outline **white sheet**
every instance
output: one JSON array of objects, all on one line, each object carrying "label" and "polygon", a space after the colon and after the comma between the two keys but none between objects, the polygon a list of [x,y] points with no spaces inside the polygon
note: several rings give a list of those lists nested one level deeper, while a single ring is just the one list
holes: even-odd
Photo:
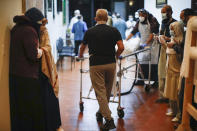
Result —
[{"label": "white sheet", "polygon": [[[123,40],[124,48],[124,50],[121,55],[126,55],[130,54],[138,49],[140,45],[140,38],[138,37],[134,37],[136,38],[132,38],[127,41],[125,40]],[[117,46],[116,44],[116,51],[118,47]]]}]

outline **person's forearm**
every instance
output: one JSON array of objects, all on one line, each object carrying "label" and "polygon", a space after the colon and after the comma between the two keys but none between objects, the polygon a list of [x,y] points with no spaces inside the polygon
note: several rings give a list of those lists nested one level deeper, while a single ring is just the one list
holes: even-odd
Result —
[{"label": "person's forearm", "polygon": [[133,38],[133,34],[131,32],[127,38],[126,39],[127,42],[132,36]]},{"label": "person's forearm", "polygon": [[148,40],[146,42],[147,45],[150,44],[150,43],[153,39],[153,34],[150,34]]},{"label": "person's forearm", "polygon": [[118,49],[116,53],[116,58],[118,59],[120,55],[123,51],[125,49]]},{"label": "person's forearm", "polygon": [[81,58],[82,56],[83,58],[83,54],[85,50],[86,47],[87,46],[82,43],[80,47],[79,57]]},{"label": "person's forearm", "polygon": [[166,36],[164,37],[166,41],[170,41],[171,39],[171,37],[168,37]]}]

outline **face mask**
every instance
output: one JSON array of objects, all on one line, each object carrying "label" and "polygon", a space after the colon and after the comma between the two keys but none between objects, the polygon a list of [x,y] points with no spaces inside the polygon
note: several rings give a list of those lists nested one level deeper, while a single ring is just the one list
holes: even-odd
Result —
[{"label": "face mask", "polygon": [[184,31],[188,30],[187,29],[187,27],[184,27]]},{"label": "face mask", "polygon": [[162,13],[162,20],[163,20],[167,19],[167,13]]},{"label": "face mask", "polygon": [[178,22],[182,25],[180,26],[184,26],[184,24],[183,20],[181,20]]},{"label": "face mask", "polygon": [[185,17],[184,20],[182,20],[184,24],[185,27],[187,27],[187,22]]},{"label": "face mask", "polygon": [[171,36],[175,36],[175,34],[173,30],[170,30],[170,34]]},{"label": "face mask", "polygon": [[129,22],[130,20],[132,23],[133,19],[134,18],[129,18]]},{"label": "face mask", "polygon": [[40,25],[42,25],[42,21],[37,21],[36,23]]},{"label": "face mask", "polygon": [[144,22],[145,18],[146,17],[141,17],[140,15],[139,20],[140,22]]},{"label": "face mask", "polygon": [[139,14],[137,12],[135,15],[136,20],[138,17],[139,19]]},{"label": "face mask", "polygon": [[113,13],[112,18],[116,18],[116,14],[115,16]]}]

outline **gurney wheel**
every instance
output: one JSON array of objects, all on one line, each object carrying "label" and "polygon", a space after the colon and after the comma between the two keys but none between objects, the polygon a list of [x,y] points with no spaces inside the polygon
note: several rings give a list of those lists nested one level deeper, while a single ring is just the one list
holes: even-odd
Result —
[{"label": "gurney wheel", "polygon": [[80,112],[83,112],[84,111],[84,107],[83,102],[80,102],[79,107],[80,105]]},{"label": "gurney wheel", "polygon": [[123,118],[124,116],[124,110],[123,109],[125,108],[119,108],[121,109],[117,109],[118,113],[117,111],[119,118]]},{"label": "gurney wheel", "polygon": [[150,90],[151,86],[149,85],[145,85],[145,91],[148,93]]}]

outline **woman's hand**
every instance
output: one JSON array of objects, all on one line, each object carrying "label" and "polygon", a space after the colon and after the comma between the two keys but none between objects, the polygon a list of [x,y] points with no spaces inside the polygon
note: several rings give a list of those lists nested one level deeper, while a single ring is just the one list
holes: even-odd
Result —
[{"label": "woman's hand", "polygon": [[166,36],[163,35],[159,36],[159,42],[163,45],[167,44],[166,43],[165,37]]},{"label": "woman's hand", "polygon": [[164,36],[164,38],[166,41],[170,41],[172,39],[170,37]]},{"label": "woman's hand", "polygon": [[172,48],[174,44],[174,42],[168,42],[167,45],[168,48]]},{"label": "woman's hand", "polygon": [[37,58],[39,58],[37,59],[41,58],[43,51],[43,50],[38,48],[37,50],[38,50]]}]

